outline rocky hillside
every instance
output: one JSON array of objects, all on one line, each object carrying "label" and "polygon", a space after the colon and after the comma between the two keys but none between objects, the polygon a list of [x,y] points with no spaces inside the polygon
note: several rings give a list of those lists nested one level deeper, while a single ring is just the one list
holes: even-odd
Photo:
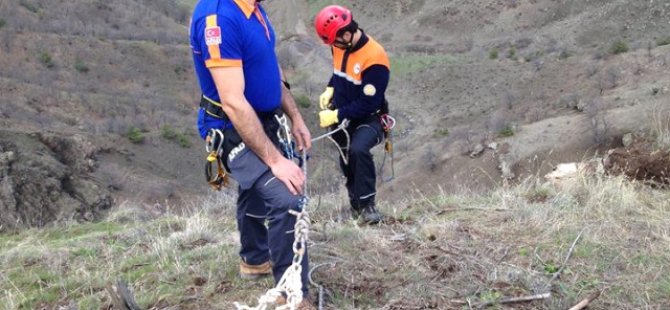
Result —
[{"label": "rocky hillside", "polygon": [[[380,184],[381,197],[393,202],[413,191],[487,189],[503,180],[522,180],[525,175],[546,171],[557,162],[578,159],[618,142],[625,132],[654,132],[648,118],[667,120],[670,79],[667,74],[670,51],[670,6],[662,1],[615,1],[489,0],[485,1],[437,0],[362,1],[290,0],[265,2],[280,38],[278,53],[309,123],[317,135],[315,101],[329,76],[329,51],[313,35],[311,19],[322,6],[335,2],[350,6],[363,28],[386,47],[392,59],[392,82],[388,93],[398,124],[395,136],[395,181]],[[166,1],[123,0],[115,2],[79,1],[0,0],[0,105],[2,193],[0,210],[18,210],[0,219],[3,228],[44,224],[53,220],[96,218],[100,211],[126,200],[178,205],[208,190],[201,175],[203,151],[193,125],[197,89],[187,42],[187,23],[194,0]],[[321,193],[340,187],[334,151],[325,145],[316,145],[310,171],[313,188]],[[381,166],[382,149],[375,150]],[[26,174],[43,178],[25,178]]]},{"label": "rocky hillside", "polygon": [[2,164],[2,190],[0,227],[6,228],[44,225],[54,220],[89,219],[99,218],[100,212],[127,199],[151,202],[177,198],[203,188],[198,182],[201,176],[195,173],[198,153],[193,123],[194,103],[197,91],[191,68],[186,26],[191,9],[168,0],[159,4],[152,1],[120,1],[112,3],[96,1],[63,1],[56,3],[22,1],[0,1],[0,116]]},{"label": "rocky hillside", "polygon": [[[670,25],[666,22],[670,12],[668,3],[653,1],[468,1],[421,0],[417,1],[334,1],[353,8],[355,17],[366,31],[385,45],[391,56],[393,74],[389,93],[393,112],[399,121],[396,133],[396,181],[381,185],[383,195],[392,200],[406,196],[408,186],[427,191],[442,189],[449,191],[485,189],[506,179],[522,180],[525,176],[549,171],[557,162],[577,160],[619,143],[623,134],[629,132],[651,133],[655,131],[647,120],[653,118],[667,120],[670,80],[666,74],[670,55]],[[284,25],[286,42],[282,48],[290,57],[298,82],[311,97],[320,92],[327,77],[329,52],[322,45],[312,49],[314,39],[308,18],[295,18],[294,11],[308,16],[330,1],[269,2],[274,10],[276,23]],[[315,66],[327,68],[315,78],[306,78]]]}]

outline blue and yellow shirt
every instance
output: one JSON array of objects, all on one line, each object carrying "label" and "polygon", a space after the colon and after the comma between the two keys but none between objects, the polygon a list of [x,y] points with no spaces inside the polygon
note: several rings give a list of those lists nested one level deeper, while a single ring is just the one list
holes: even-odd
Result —
[{"label": "blue and yellow shirt", "polygon": [[[277,109],[281,103],[281,81],[278,63],[275,51],[275,34],[265,11],[259,4],[251,5],[244,0],[200,0],[196,6],[192,18],[190,28],[190,41],[196,73],[203,96],[219,103],[220,99],[209,68],[220,67],[242,67],[244,74],[245,86],[244,95],[256,112],[269,112]],[[213,128],[225,129],[233,125],[228,122],[209,115],[201,108],[198,117],[198,127],[201,137],[205,137],[208,129]]]}]

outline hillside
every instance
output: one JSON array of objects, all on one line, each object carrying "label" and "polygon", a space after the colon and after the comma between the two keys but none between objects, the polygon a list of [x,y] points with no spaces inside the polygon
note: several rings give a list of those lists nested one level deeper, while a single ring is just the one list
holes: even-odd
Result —
[{"label": "hillside", "polygon": [[[185,194],[204,192],[200,172],[200,145],[195,135],[193,117],[197,96],[197,87],[192,73],[186,26],[191,9],[171,2],[157,4],[152,1],[119,1],[112,3],[93,1],[70,1],[54,3],[22,1],[0,1],[0,102],[1,154],[11,154],[12,160],[3,162],[3,193],[0,205],[2,229],[48,224],[54,220],[65,221],[72,219],[99,219],[105,210],[126,200],[151,202],[180,199]],[[72,179],[74,183],[96,188],[96,192],[84,192],[69,188]],[[22,175],[42,176],[34,179],[23,180]],[[98,202],[103,196],[107,202],[103,207]],[[54,143],[50,143],[43,137],[53,137]],[[77,213],[62,210],[78,209]]]},{"label": "hillside", "polygon": [[[325,132],[317,127],[317,99],[330,75],[330,51],[313,35],[312,18],[321,7],[334,2],[350,6],[363,29],[386,47],[392,62],[392,81],[387,95],[398,124],[395,131],[395,180],[378,183],[379,208],[389,218],[379,227],[359,227],[347,217],[348,204],[337,166],[337,153],[329,144],[316,143],[308,167],[312,228],[310,248],[315,281],[326,288],[325,309],[567,309],[589,295],[600,294],[588,309],[670,309],[670,281],[664,272],[670,264],[669,195],[666,187],[653,187],[621,177],[583,173],[563,183],[548,183],[542,176],[560,163],[591,159],[623,144],[625,133],[648,139],[656,150],[670,149],[670,5],[665,1],[589,0],[366,0],[277,0],[264,2],[279,36],[277,54],[314,136]],[[0,0],[0,264],[0,309],[110,309],[113,305],[106,288],[120,278],[127,280],[142,309],[229,309],[234,301],[252,303],[273,284],[268,279],[255,284],[237,279],[237,236],[234,219],[234,188],[213,194],[201,176],[205,152],[194,125],[198,92],[187,39],[188,18],[195,0],[44,1],[32,0]],[[501,303],[507,299],[549,293],[552,297],[512,304]],[[379,168],[384,157],[380,146],[374,150]],[[390,162],[386,159],[384,177],[390,177]]]},{"label": "hillside", "polygon": [[[416,1],[339,1],[351,7],[363,28],[386,47],[392,60],[392,80],[388,95],[398,123],[395,134],[395,182],[380,184],[381,198],[393,201],[404,198],[407,184],[435,194],[440,188],[453,193],[462,188],[488,190],[505,179],[522,180],[526,175],[547,172],[558,162],[576,160],[617,144],[624,133],[650,131],[643,120],[654,114],[667,115],[668,86],[667,61],[670,51],[668,8],[663,2],[592,1],[458,1],[424,0]],[[2,143],[2,152],[31,171],[30,155],[45,149],[48,157],[68,168],[60,172],[47,173],[50,185],[23,182],[8,168],[7,191],[0,210],[28,209],[18,226],[27,226],[34,214],[43,212],[45,202],[24,207],[25,197],[67,192],[67,178],[99,188],[99,195],[68,194],[42,200],[78,201],[82,213],[101,214],[96,201],[109,196],[115,206],[126,200],[148,203],[168,202],[179,205],[208,191],[201,174],[203,153],[192,123],[198,94],[186,39],[188,18],[194,1],[162,2],[128,0],[112,3],[72,1],[48,5],[37,0],[0,1],[0,35],[2,39],[0,63],[0,125],[10,138],[14,133],[26,133],[35,149],[20,149],[11,138]],[[314,104],[329,76],[329,51],[312,34],[312,16],[329,1],[291,1],[266,2],[279,36],[278,54],[315,136],[320,133]],[[328,145],[315,145],[310,180],[315,194],[339,190],[341,179],[331,172],[337,169],[335,152]],[[63,153],[65,148],[43,143],[42,135],[60,137],[76,152]],[[46,222],[74,217],[49,210]],[[17,225],[14,217],[3,220],[5,228]],[[474,159],[468,155],[484,146],[485,152]],[[381,167],[381,148],[375,151]],[[390,176],[389,161],[383,174]],[[496,150],[485,147],[495,142]]]},{"label": "hillside", "polygon": [[[622,135],[628,132],[649,132],[646,120],[653,115],[668,117],[668,92],[670,81],[666,73],[670,54],[670,26],[666,22],[670,10],[664,2],[601,1],[424,1],[338,1],[352,7],[362,27],[388,49],[392,63],[392,80],[389,92],[392,109],[399,122],[396,131],[396,181],[381,186],[382,196],[392,201],[403,198],[408,184],[434,193],[440,187],[450,192],[474,188],[486,190],[506,179],[522,180],[524,176],[547,172],[558,162],[578,160],[618,144]],[[296,18],[294,11],[308,16],[329,1],[297,2],[269,3],[276,16],[275,20],[286,32],[286,42],[280,50],[291,56],[289,65],[296,70],[295,79],[305,94],[316,99],[328,76],[329,53],[324,46],[314,46],[308,18]],[[486,147],[484,154],[474,159],[469,156],[480,145]],[[320,68],[316,79],[306,72],[315,72],[314,66]],[[492,142],[500,146],[496,151],[486,148]]]}]

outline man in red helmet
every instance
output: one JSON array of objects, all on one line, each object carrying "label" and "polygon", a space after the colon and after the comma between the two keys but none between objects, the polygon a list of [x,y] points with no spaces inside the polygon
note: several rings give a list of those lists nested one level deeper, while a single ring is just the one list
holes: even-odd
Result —
[{"label": "man in red helmet", "polygon": [[338,5],[331,5],[322,9],[315,18],[315,30],[323,42],[331,46],[333,57],[333,74],[324,92],[320,98],[320,126],[324,128],[336,125],[347,118],[350,122],[346,130],[350,137],[350,144],[347,151],[347,140],[344,132],[338,132],[333,137],[347,153],[347,160],[340,158],[340,166],[346,178],[346,185],[354,218],[365,224],[377,224],[383,219],[375,208],[376,184],[376,173],[372,155],[370,149],[385,139],[379,116],[388,110],[385,93],[390,77],[390,65],[388,57],[382,46],[363,31],[354,20],[350,10]]}]

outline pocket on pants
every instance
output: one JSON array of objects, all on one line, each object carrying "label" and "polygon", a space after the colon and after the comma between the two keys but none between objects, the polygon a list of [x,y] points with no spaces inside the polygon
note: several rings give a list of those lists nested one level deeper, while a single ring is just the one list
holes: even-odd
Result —
[{"label": "pocket on pants", "polygon": [[255,153],[250,150],[244,143],[241,143],[230,151],[226,159],[228,167],[232,176],[243,190],[251,188],[258,178],[266,172],[269,168],[257,157]]}]

